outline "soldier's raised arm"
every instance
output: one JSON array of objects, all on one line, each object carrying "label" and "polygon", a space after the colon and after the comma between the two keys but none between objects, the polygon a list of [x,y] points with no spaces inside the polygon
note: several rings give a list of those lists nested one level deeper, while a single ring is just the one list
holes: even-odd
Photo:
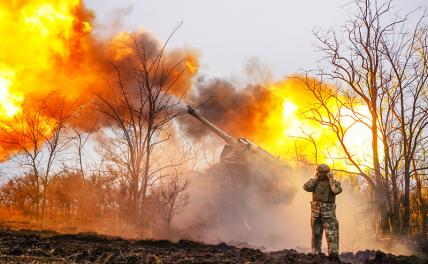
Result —
[{"label": "soldier's raised arm", "polygon": [[336,181],[334,178],[334,177],[333,173],[329,173],[328,176],[328,177],[330,184],[330,188],[332,192],[336,195],[341,193],[342,192],[342,188],[340,182]]},{"label": "soldier's raised arm", "polygon": [[308,192],[313,192],[315,188],[317,183],[317,179],[315,178],[311,178],[313,179],[310,179],[304,184],[303,189]]}]

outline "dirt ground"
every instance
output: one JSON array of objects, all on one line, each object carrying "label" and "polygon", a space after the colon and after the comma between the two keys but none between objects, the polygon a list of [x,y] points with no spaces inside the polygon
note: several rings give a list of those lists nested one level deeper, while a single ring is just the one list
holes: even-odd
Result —
[{"label": "dirt ground", "polygon": [[[41,231],[1,229],[0,234],[0,263],[336,263],[324,255],[303,254],[293,250],[284,250],[276,252],[263,252],[257,249],[239,248],[222,243],[217,245],[209,245],[187,240],[182,240],[175,243],[164,240],[125,240],[120,238],[103,236],[88,233],[70,234],[61,234],[51,231]],[[345,253],[340,256],[342,263],[428,263],[427,261],[413,256],[395,256],[376,251],[365,251],[354,253]]]}]

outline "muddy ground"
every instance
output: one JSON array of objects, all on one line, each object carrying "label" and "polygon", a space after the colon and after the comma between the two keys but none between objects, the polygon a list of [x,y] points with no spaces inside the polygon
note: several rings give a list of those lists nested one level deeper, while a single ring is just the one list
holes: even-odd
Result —
[{"label": "muddy ground", "polygon": [[[1,229],[0,234],[0,263],[338,263],[331,260],[326,256],[300,253],[294,250],[286,250],[275,252],[265,252],[255,249],[234,247],[223,243],[216,245],[209,245],[187,240],[182,240],[175,243],[164,240],[125,240],[120,238],[103,236],[85,233],[75,234],[61,234],[51,231],[41,231]],[[376,251],[365,251],[354,253],[345,253],[340,256],[342,263],[428,263],[426,260],[412,256],[395,256]]]}]

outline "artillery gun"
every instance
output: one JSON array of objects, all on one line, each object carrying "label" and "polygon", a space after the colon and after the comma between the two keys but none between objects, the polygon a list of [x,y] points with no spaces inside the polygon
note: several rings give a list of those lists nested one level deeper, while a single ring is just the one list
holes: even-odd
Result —
[{"label": "artillery gun", "polygon": [[235,191],[258,196],[259,200],[264,202],[285,203],[290,202],[296,191],[290,182],[289,176],[292,171],[290,167],[279,159],[260,147],[245,138],[235,138],[229,135],[203,117],[197,110],[190,106],[187,106],[187,112],[226,142],[220,156],[220,167],[226,173],[222,173],[231,177],[235,187]]}]

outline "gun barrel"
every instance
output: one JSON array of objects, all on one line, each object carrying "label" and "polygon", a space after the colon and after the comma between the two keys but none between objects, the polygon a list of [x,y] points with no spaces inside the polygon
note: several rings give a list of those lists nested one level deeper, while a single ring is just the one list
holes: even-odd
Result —
[{"label": "gun barrel", "polygon": [[235,145],[236,144],[236,140],[232,137],[217,127],[199,114],[197,110],[192,107],[188,105],[187,106],[187,112],[206,126],[212,131],[224,140],[227,144],[231,145]]}]

